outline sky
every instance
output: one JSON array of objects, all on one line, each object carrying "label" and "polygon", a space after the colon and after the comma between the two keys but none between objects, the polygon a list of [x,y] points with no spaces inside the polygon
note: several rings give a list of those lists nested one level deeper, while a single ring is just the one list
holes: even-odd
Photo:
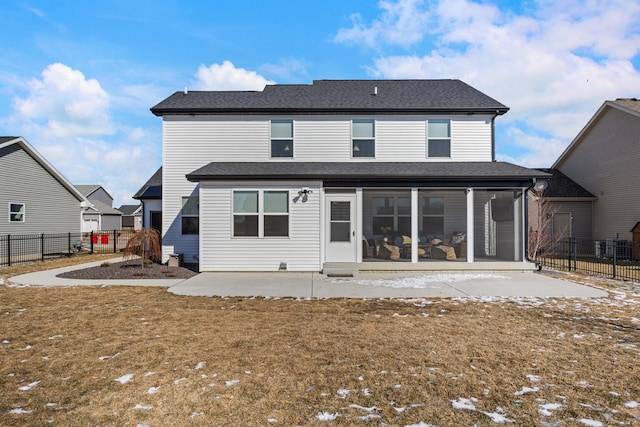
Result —
[{"label": "sky", "polygon": [[262,90],[266,84],[309,84],[318,79],[460,79],[509,107],[510,111],[496,120],[496,159],[528,167],[549,167],[607,99],[640,97],[640,3],[636,0],[541,0],[537,1],[485,0],[318,0],[314,1],[256,0],[213,1],[148,0],[3,0],[0,4],[4,25],[0,38],[0,136],[22,136],[73,184],[100,184],[115,198],[114,206],[138,203],[130,198],[162,164],[162,119],[151,114],[150,108],[178,90]]}]

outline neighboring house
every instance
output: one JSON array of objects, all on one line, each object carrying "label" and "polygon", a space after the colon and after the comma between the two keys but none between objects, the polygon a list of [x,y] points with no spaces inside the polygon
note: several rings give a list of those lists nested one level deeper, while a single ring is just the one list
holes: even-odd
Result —
[{"label": "neighboring house", "polygon": [[[591,239],[598,240],[617,239],[631,241],[633,237],[632,230],[640,220],[640,188],[637,184],[640,179],[640,101],[634,98],[603,102],[603,104],[552,166],[570,178],[594,196],[591,229]],[[574,226],[582,227],[575,218]]]},{"label": "neighboring house", "polygon": [[154,228],[161,232],[162,228],[162,167],[160,167],[154,174],[140,189],[133,197],[135,199],[141,201],[142,211],[142,227],[149,228]]},{"label": "neighboring house", "polygon": [[273,271],[278,270],[317,271],[335,263],[358,265],[388,251],[384,239],[397,241],[402,250],[397,262],[384,261],[393,269],[403,263],[431,262],[441,251],[439,239],[449,243],[446,257],[470,263],[488,261],[525,261],[525,191],[538,179],[548,174],[495,160],[494,119],[508,111],[507,107],[459,80],[375,80],[343,81],[319,80],[310,85],[267,85],[263,91],[199,92],[176,92],[150,110],[163,118],[162,227],[164,261],[173,253],[183,254],[185,262],[199,262],[200,271],[231,270]]},{"label": "neighboring house", "polygon": [[132,229],[136,231],[142,229],[142,204],[136,205],[123,205],[117,208],[122,214],[122,227]]},{"label": "neighboring house", "polygon": [[22,137],[0,136],[0,235],[13,235],[43,233],[81,233],[81,209],[87,202],[83,195]]},{"label": "neighboring house", "polygon": [[556,169],[538,169],[551,175],[543,191],[538,192],[534,189],[529,190],[528,195],[529,200],[528,207],[528,213],[529,235],[538,233],[540,227],[548,234],[545,238],[548,245],[568,237],[572,237],[584,241],[590,241],[592,237],[593,202],[597,200],[595,196],[562,173]]},{"label": "neighboring house", "polygon": [[76,185],[76,187],[89,201],[91,205],[83,210],[82,216],[83,222],[82,232],[120,230],[122,227],[122,212],[112,207],[113,199],[107,191],[101,185]]}]

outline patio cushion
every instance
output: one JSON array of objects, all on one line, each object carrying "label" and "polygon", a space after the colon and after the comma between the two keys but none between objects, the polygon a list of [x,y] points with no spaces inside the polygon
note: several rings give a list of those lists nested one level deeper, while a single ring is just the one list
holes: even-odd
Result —
[{"label": "patio cushion", "polygon": [[440,245],[436,245],[431,250],[431,257],[435,259],[457,260],[454,248],[450,246]]}]

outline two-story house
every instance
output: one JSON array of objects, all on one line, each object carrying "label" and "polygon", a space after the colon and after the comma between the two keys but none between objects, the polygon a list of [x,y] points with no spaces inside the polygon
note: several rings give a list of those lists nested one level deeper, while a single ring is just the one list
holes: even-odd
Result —
[{"label": "two-story house", "polygon": [[263,91],[176,92],[150,110],[163,118],[162,227],[164,260],[172,253],[184,254],[185,262],[199,262],[200,271],[271,271],[275,270],[320,271],[329,263],[358,264],[381,259],[379,254],[390,245],[402,248],[399,256],[383,259],[393,268],[441,259],[440,252],[447,252],[446,259],[474,263],[485,261],[525,261],[525,191],[538,179],[548,174],[495,160],[494,120],[509,108],[459,80],[319,80],[310,85],[267,85]]}]

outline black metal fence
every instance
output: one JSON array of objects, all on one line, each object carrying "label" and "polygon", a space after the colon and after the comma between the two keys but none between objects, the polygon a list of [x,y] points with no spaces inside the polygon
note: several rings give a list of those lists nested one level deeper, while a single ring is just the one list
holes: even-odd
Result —
[{"label": "black metal fence", "polygon": [[574,271],[589,275],[601,276],[630,281],[640,282],[640,243],[623,240],[610,239],[606,240],[588,240],[569,238],[562,241],[552,247],[542,251],[535,260],[540,266],[565,271]]},{"label": "black metal fence", "polygon": [[72,233],[50,234],[0,235],[0,267],[29,262],[43,261],[48,259],[82,253],[101,254],[122,252],[131,236],[136,232],[125,228],[124,230],[97,231],[82,233]]}]

